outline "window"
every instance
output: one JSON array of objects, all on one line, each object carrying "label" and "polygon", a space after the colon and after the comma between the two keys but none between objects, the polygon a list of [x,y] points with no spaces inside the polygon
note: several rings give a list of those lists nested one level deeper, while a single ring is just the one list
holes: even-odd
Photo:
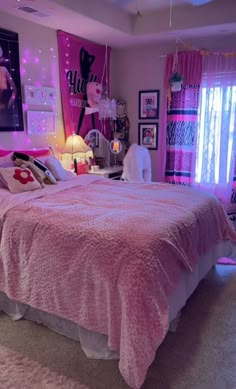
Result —
[{"label": "window", "polygon": [[231,178],[231,172],[235,151],[236,114],[236,85],[234,86],[227,86],[203,87],[200,93],[199,116],[199,121],[197,145],[196,166],[196,182],[210,184],[228,184]]}]

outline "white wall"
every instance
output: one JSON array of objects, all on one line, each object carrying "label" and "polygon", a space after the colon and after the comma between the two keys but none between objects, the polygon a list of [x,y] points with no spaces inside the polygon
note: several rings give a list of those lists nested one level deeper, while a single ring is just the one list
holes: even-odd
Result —
[{"label": "white wall", "polygon": [[[163,108],[163,81],[165,62],[166,57],[165,53],[168,52],[168,48],[156,44],[149,46],[137,47],[120,50],[112,50],[111,77],[111,92],[113,97],[117,98],[119,97],[124,99],[127,104],[127,111],[131,126],[130,127],[130,143],[138,143],[138,122],[155,122],[158,120],[139,120],[138,115],[138,108],[139,90],[160,90],[160,110],[159,114],[160,118],[158,121],[159,125],[159,140],[158,149],[160,150],[165,139],[161,136],[165,134],[165,129],[162,128],[161,120],[161,112]],[[161,178],[160,174],[162,169],[158,169],[158,164],[157,160],[158,156],[158,150],[150,150],[152,164],[153,180],[160,180]],[[159,160],[159,164],[164,162]]]},{"label": "white wall", "polygon": [[[20,64],[21,70],[22,98],[24,104],[24,94],[23,85],[34,85],[51,86],[56,87],[57,94],[55,111],[56,117],[56,136],[48,135],[50,136],[40,135],[28,136],[27,129],[26,115],[24,111],[24,119],[25,131],[13,132],[4,132],[0,131],[0,148],[5,148],[38,147],[50,145],[54,145],[55,150],[64,144],[64,131],[63,127],[59,81],[59,77],[58,56],[56,31],[52,29],[35,24],[19,18],[16,18],[0,12],[1,27],[18,33],[19,37]],[[29,108],[33,110],[44,110],[43,106],[30,106]],[[51,111],[51,106],[44,109]]]}]

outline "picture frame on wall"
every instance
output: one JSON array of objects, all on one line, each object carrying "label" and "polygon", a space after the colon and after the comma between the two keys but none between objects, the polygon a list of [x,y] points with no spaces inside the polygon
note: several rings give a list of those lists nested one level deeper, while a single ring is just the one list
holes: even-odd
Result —
[{"label": "picture frame on wall", "polygon": [[0,28],[0,131],[24,131],[23,119],[22,102],[21,88],[20,69],[19,50],[18,33]]},{"label": "picture frame on wall", "polygon": [[160,91],[158,90],[146,90],[142,91],[139,91],[139,119],[158,119],[159,117],[159,103]]},{"label": "picture frame on wall", "polygon": [[150,150],[157,150],[158,146],[158,124],[157,122],[155,123],[139,123],[139,127],[138,140],[139,145],[144,146]]}]

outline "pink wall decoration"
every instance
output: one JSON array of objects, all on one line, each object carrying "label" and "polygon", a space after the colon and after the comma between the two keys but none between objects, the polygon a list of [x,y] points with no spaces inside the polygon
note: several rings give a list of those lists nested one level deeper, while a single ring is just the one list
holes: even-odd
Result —
[{"label": "pink wall decoration", "polygon": [[[97,111],[87,115],[85,111],[88,106],[86,87],[88,82],[96,82],[101,84],[102,78],[104,87],[107,78],[108,82],[107,88],[109,92],[109,74],[103,75],[105,62],[105,55],[106,47],[80,38],[62,31],[57,32],[59,56],[59,68],[62,104],[65,133],[66,137],[74,132],[84,137],[90,129],[96,128],[100,129],[102,128]],[[110,49],[107,50],[107,68],[109,73],[110,55]]]}]

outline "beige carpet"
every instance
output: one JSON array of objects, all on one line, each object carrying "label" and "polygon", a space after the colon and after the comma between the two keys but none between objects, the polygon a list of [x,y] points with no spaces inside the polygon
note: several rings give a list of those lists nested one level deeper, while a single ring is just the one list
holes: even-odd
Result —
[{"label": "beige carpet", "polygon": [[31,388],[39,389],[43,388],[48,389],[87,389],[86,387],[62,375],[56,373],[38,363],[27,358],[18,353],[7,348],[1,345],[0,350],[0,389],[11,389],[16,388],[20,389]]},{"label": "beige carpet", "polygon": [[[149,370],[143,389],[236,389],[236,267],[219,265],[209,273],[207,278],[203,280],[183,310],[179,326],[177,332],[168,334],[165,340],[157,352],[156,358]],[[23,320],[14,322],[4,314],[0,314],[0,389],[68,389],[72,388],[85,389],[124,389],[128,388],[119,373],[117,361],[90,360],[86,358],[78,343],[50,331],[42,326]]]}]

